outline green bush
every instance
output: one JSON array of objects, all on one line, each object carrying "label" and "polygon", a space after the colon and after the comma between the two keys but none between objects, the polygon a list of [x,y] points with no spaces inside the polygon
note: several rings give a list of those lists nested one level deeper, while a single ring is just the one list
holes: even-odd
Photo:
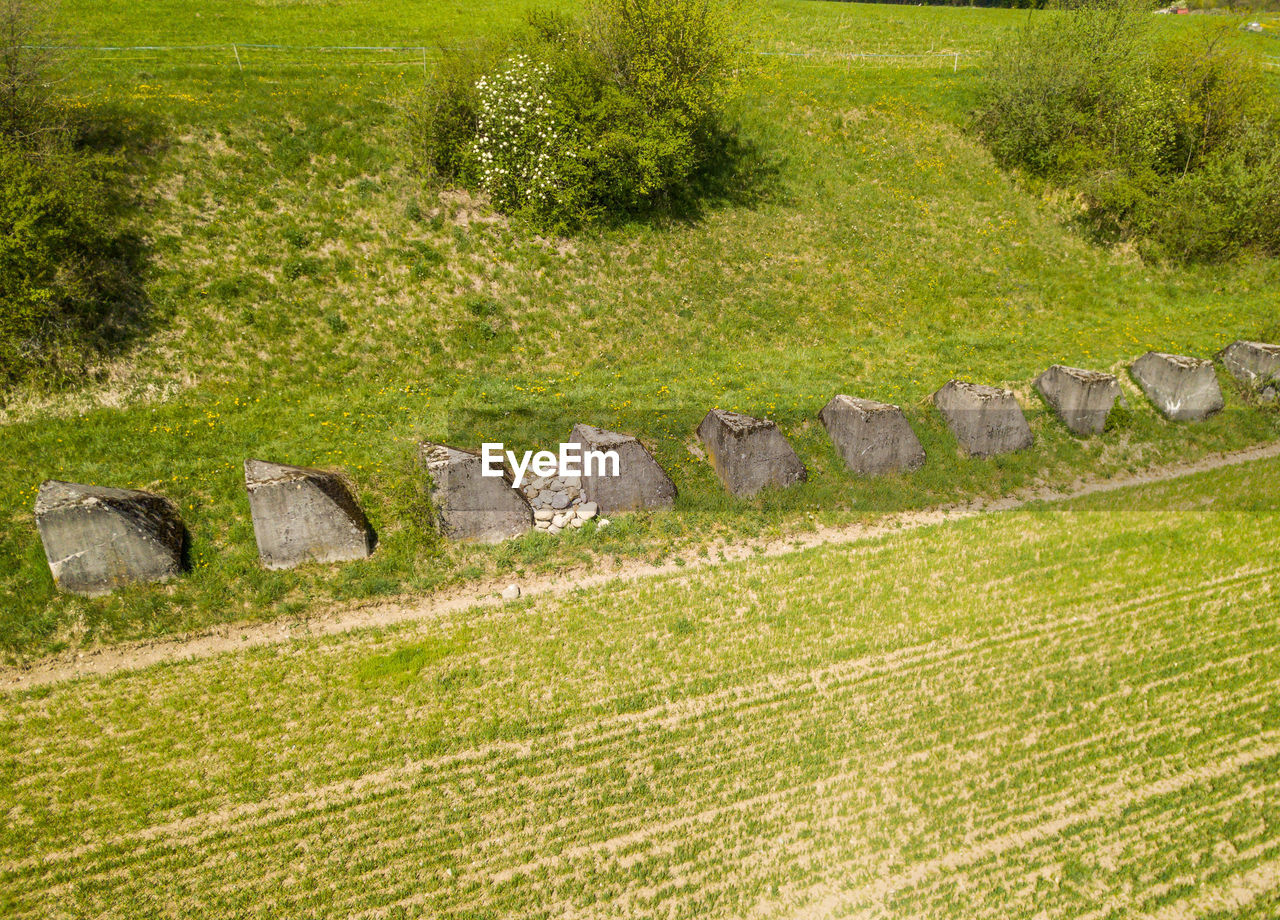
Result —
[{"label": "green bush", "polygon": [[0,2],[0,391],[20,381],[38,380],[52,385],[81,376],[88,355],[126,340],[138,322],[142,302],[136,278],[138,248],[120,220],[119,190],[123,185],[119,159],[90,150],[80,141],[96,126],[69,120],[51,88],[56,85],[41,17],[49,15],[41,5],[18,0]]},{"label": "green bush", "polygon": [[581,23],[553,13],[532,13],[526,28],[502,47],[488,46],[448,57],[427,89],[409,108],[418,158],[431,175],[486,193],[496,208],[557,230],[604,217],[632,215],[673,204],[694,193],[699,174],[710,166],[723,146],[725,105],[735,87],[742,51],[728,9],[717,0],[598,0]]},{"label": "green bush", "polygon": [[1226,258],[1250,248],[1270,254],[1280,254],[1280,154],[1276,125],[1251,125],[1237,139],[1207,155],[1196,169],[1174,179],[1160,195],[1148,201],[1142,229],[1169,254],[1188,261]]},{"label": "green bush", "polygon": [[111,188],[116,165],[110,160],[69,151],[43,151],[37,155],[11,140],[0,138],[0,386],[32,379],[54,384],[78,374],[89,351],[109,347],[126,336],[138,304],[135,281],[130,275],[134,249],[118,224]]},{"label": "green bush", "polygon": [[475,135],[478,116],[478,82],[500,59],[497,51],[486,44],[472,49],[446,52],[424,91],[409,99],[405,108],[412,147],[418,165],[430,178],[471,179],[469,147]]},{"label": "green bush", "polygon": [[1161,40],[1149,5],[1135,0],[1114,0],[1032,15],[1014,39],[1001,45],[994,54],[975,124],[999,162],[1033,180],[1072,189],[1083,203],[1082,221],[1101,239],[1139,241],[1150,254],[1184,260],[1209,260],[1229,257],[1247,248],[1280,254],[1280,215],[1273,192],[1280,180],[1275,152],[1280,140],[1280,106],[1260,67],[1235,44],[1229,30],[1206,30],[1172,41]]}]

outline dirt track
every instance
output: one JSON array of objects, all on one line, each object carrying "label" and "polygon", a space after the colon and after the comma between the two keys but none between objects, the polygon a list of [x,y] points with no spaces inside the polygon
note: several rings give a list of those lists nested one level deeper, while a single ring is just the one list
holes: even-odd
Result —
[{"label": "dirt track", "polygon": [[[326,636],[363,628],[429,618],[475,606],[502,603],[498,595],[510,579],[474,583],[411,603],[402,601],[345,608],[299,620],[223,625],[198,635],[146,642],[129,642],[73,651],[34,662],[24,668],[0,668],[0,691],[25,689],[80,677],[100,676],[159,663],[197,658],[309,636]],[[632,560],[603,570],[576,570],[519,581],[524,597],[563,593],[576,589],[679,573],[751,557],[781,555],[817,546],[849,543],[894,532],[1020,508],[1037,501],[1056,502],[1184,477],[1211,470],[1280,457],[1280,442],[1207,457],[1194,462],[1157,467],[1133,475],[1105,480],[1080,480],[1068,491],[1029,490],[996,500],[886,515],[877,521],[795,533],[780,539],[744,541],[715,547],[712,555],[655,565]]]}]

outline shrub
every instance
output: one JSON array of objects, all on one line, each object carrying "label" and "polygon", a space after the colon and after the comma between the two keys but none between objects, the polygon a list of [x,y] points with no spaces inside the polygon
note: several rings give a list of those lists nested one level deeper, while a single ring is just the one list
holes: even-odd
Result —
[{"label": "shrub", "polygon": [[1275,147],[1280,140],[1280,105],[1257,65],[1221,29],[1171,41],[1160,41],[1149,6],[1135,0],[1110,0],[1031,16],[1015,39],[1000,46],[993,57],[975,123],[999,163],[1034,180],[1064,186],[1077,192],[1083,203],[1082,221],[1101,239],[1140,241],[1153,254],[1195,260],[1225,258],[1248,246],[1279,254],[1280,216],[1267,193],[1277,182]]},{"label": "shrub", "polygon": [[527,216],[542,226],[559,229],[603,217],[629,215],[668,205],[691,194],[699,173],[713,163],[723,131],[724,107],[734,87],[742,52],[726,7],[717,0],[597,0],[580,23],[554,13],[534,12],[523,30],[501,48],[490,46],[446,58],[427,90],[409,108],[418,157],[429,174],[485,192],[500,211]]},{"label": "shrub", "polygon": [[728,8],[707,0],[597,0],[589,9],[588,39],[617,85],[635,97],[648,115],[660,117],[687,128],[695,128],[718,113],[732,84],[727,75],[739,64],[741,47],[731,28]]},{"label": "shrub", "polygon": [[46,136],[60,133],[66,127],[64,114],[54,98],[48,76],[56,60],[56,50],[48,35],[53,6],[44,0],[0,0],[0,135],[32,144]]},{"label": "shrub", "polygon": [[470,179],[468,169],[471,164],[469,146],[475,135],[478,117],[478,82],[499,59],[496,50],[486,44],[469,50],[450,50],[445,52],[425,90],[410,100],[406,110],[411,146],[420,169],[431,178]]},{"label": "shrub", "polygon": [[498,209],[508,211],[556,212],[565,206],[559,202],[567,172],[566,162],[575,156],[572,143],[549,94],[552,73],[549,65],[519,54],[512,58],[494,75],[480,78],[476,85],[477,95],[476,129],[469,153],[474,162],[479,187],[485,191]]},{"label": "shrub", "polygon": [[1197,168],[1174,178],[1162,192],[1145,202],[1142,231],[1161,246],[1162,251],[1186,261],[1203,261],[1233,257],[1248,248],[1271,254],[1280,254],[1280,148],[1276,142],[1280,132],[1275,124],[1250,123],[1229,145],[1222,145],[1203,158]]},{"label": "shrub", "polygon": [[0,139],[0,386],[35,378],[57,384],[81,371],[86,353],[111,347],[127,337],[140,303],[132,270],[136,253],[130,237],[121,230],[113,200],[116,165],[111,159],[85,156],[72,151],[43,151],[38,157],[9,139]]},{"label": "shrub", "polygon": [[0,0],[0,389],[32,378],[55,384],[78,376],[90,351],[112,347],[127,338],[138,319],[141,302],[135,278],[137,247],[121,223],[118,190],[122,185],[118,159],[89,150],[79,143],[80,131],[93,126],[72,124],[51,91],[50,59],[39,19],[43,7],[19,0]]},{"label": "shrub", "polygon": [[1133,100],[1134,89],[1141,84],[1152,20],[1149,9],[1134,1],[1090,6],[1051,19],[1031,15],[1014,40],[1000,44],[994,53],[984,89],[984,101],[976,119],[979,127],[998,160],[1041,176],[1057,176],[1081,170],[1118,147],[1124,125],[1119,110]]}]

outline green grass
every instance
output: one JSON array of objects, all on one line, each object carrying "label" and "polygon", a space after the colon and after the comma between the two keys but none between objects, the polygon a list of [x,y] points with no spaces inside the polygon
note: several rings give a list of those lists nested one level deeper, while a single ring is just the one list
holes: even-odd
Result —
[{"label": "green grass", "polygon": [[[485,574],[548,571],[608,556],[663,556],[724,536],[766,533],[1016,489],[1034,482],[1061,483],[1275,439],[1280,416],[1249,405],[1226,379],[1229,410],[1203,426],[1167,425],[1129,388],[1133,408],[1101,439],[1083,443],[1047,417],[1028,383],[1051,362],[1117,369],[1149,348],[1208,356],[1235,338],[1276,339],[1280,272],[1272,261],[1184,269],[1149,264],[1084,242],[1069,225],[1069,203],[1033,199],[995,168],[964,127],[980,78],[980,57],[952,66],[869,67],[835,58],[763,57],[739,104],[742,133],[763,159],[747,198],[711,203],[688,220],[641,223],[550,241],[496,219],[478,202],[427,188],[405,163],[395,106],[423,77],[414,56],[243,51],[243,74],[226,50],[86,56],[66,86],[89,104],[108,104],[126,129],[145,132],[147,145],[128,154],[139,165],[140,225],[152,243],[147,288],[155,313],[149,336],[69,393],[9,393],[0,451],[0,642],[11,659],[91,640],[162,635],[229,620],[268,618],[391,595],[419,594]],[[600,534],[526,538],[491,550],[442,545],[423,527],[421,479],[410,463],[414,440],[504,440],[513,450],[556,443],[580,420],[638,433],[673,476],[681,493],[675,515],[633,517]],[[62,7],[81,44],[456,44],[518,21],[522,4],[292,3],[171,3],[140,16],[131,4],[77,0]],[[193,572],[176,583],[89,601],[55,595],[30,515],[36,486],[46,477],[155,489],[178,501],[193,535]],[[369,562],[268,573],[258,567],[240,471],[244,457],[348,469],[381,537]],[[834,52],[989,49],[1020,12],[776,1],[764,5],[750,25],[757,50]],[[752,502],[732,501],[689,448],[697,421],[713,405],[775,417],[814,474],[804,486]],[[931,456],[920,473],[870,483],[845,474],[814,416],[837,391],[903,403]],[[963,459],[926,399],[951,376],[1016,386],[1031,411],[1036,449],[994,462]]]},{"label": "green grass", "polygon": [[1280,653],[1276,633],[1280,507],[1275,460],[1109,496],[1105,513],[1090,499],[1052,510],[1024,510],[815,550],[329,638],[302,641],[0,695],[0,908],[7,917],[557,917],[561,916],[1063,918],[1109,908],[1113,917],[1274,917],[1280,848]]}]

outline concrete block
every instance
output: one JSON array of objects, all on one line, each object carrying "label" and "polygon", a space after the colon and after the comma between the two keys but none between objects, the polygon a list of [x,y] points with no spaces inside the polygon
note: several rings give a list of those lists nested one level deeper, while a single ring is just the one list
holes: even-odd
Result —
[{"label": "concrete block", "polygon": [[1173,421],[1200,421],[1221,410],[1225,405],[1212,362],[1192,357],[1153,352],[1149,352],[1133,363],[1131,370],[1133,377],[1159,411]]},{"label": "concrete block", "polygon": [[1054,364],[1038,377],[1033,383],[1061,421],[1075,434],[1085,436],[1100,433],[1104,430],[1107,418],[1121,392],[1117,378],[1111,374]]},{"label": "concrete block", "polygon": [[1280,345],[1245,341],[1237,341],[1228,346],[1218,356],[1232,376],[1243,385],[1256,391],[1264,401],[1274,401],[1280,393]]},{"label": "concrete block", "polygon": [[122,585],[163,581],[181,573],[186,533],[176,505],[167,498],[143,491],[108,488],[50,480],[40,485],[35,506],[35,520],[54,580],[60,590],[88,596],[105,594]]},{"label": "concrete block", "polygon": [[808,472],[774,422],[714,408],[704,418],[698,427],[697,433],[719,478],[730,493],[742,497],[753,496],[766,486],[787,487],[807,478]]},{"label": "concrete block", "polygon": [[567,442],[581,445],[581,450],[614,451],[619,457],[618,476],[582,475],[581,488],[586,502],[595,504],[601,514],[618,513],[645,509],[666,510],[673,507],[677,492],[674,483],[644,446],[633,436],[577,423],[572,430]]},{"label": "concrete block", "polygon": [[419,444],[419,456],[429,476],[432,501],[437,515],[436,525],[443,535],[460,541],[497,542],[523,534],[534,527],[534,512],[521,491],[512,487],[513,476],[504,464],[504,475],[500,477],[482,476],[483,460],[480,453],[429,442]]},{"label": "concrete block", "polygon": [[349,485],[339,473],[248,459],[245,463],[245,479],[261,563],[268,569],[288,569],[307,562],[340,562],[365,558],[371,554],[376,542],[374,534]]},{"label": "concrete block", "polygon": [[951,380],[933,395],[933,401],[952,432],[965,450],[974,457],[987,457],[1029,448],[1033,443],[1033,436],[1020,406],[1011,390]]},{"label": "concrete block", "polygon": [[864,475],[874,475],[918,469],[925,461],[927,455],[899,406],[837,394],[818,414],[838,452],[852,471]]}]

